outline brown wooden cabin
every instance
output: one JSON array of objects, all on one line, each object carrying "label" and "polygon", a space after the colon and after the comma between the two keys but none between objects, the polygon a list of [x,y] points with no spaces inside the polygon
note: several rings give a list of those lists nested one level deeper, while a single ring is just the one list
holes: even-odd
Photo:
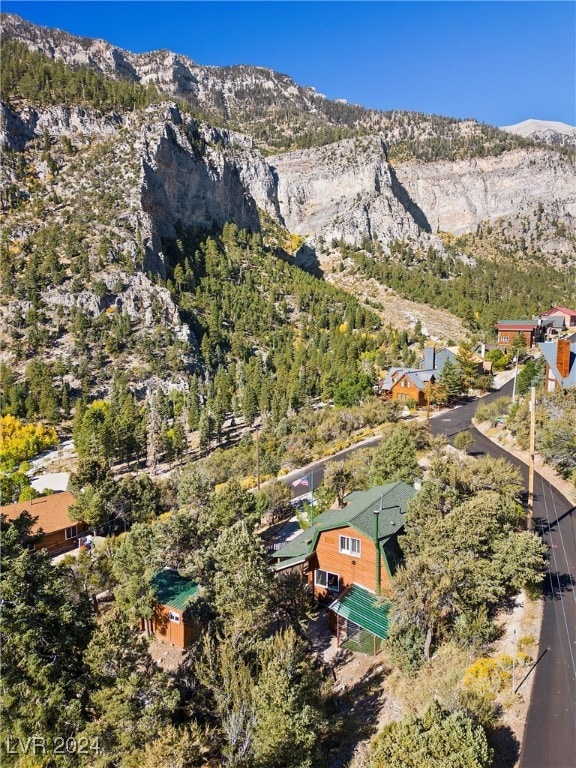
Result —
[{"label": "brown wooden cabin", "polygon": [[0,507],[0,513],[6,516],[8,520],[13,521],[25,513],[36,519],[32,528],[32,533],[42,533],[42,539],[30,544],[30,548],[36,550],[45,549],[52,555],[60,554],[76,548],[79,543],[79,538],[89,530],[86,524],[71,520],[67,512],[76,499],[68,492],[55,492],[55,493],[22,502],[18,502]]},{"label": "brown wooden cabin", "polygon": [[499,321],[496,325],[496,329],[498,333],[498,346],[505,354],[510,350],[514,341],[519,336],[523,336],[526,348],[529,349],[537,343],[543,340],[545,333],[545,327],[552,323],[552,320],[543,322],[539,316],[530,320],[505,320]]},{"label": "brown wooden cabin", "polygon": [[[383,616],[384,607],[375,609],[372,604],[379,602],[379,595],[388,591],[394,573],[402,555],[397,540],[403,528],[408,503],[416,492],[414,488],[402,482],[395,482],[365,491],[357,491],[347,495],[343,509],[330,509],[318,516],[311,526],[274,553],[276,571],[280,579],[285,573],[298,572],[305,578],[319,601],[330,605],[330,627],[336,631],[342,612],[350,611],[346,618],[359,624],[370,614],[374,620],[366,619],[367,629],[381,637],[386,636],[379,634],[387,624]],[[357,609],[362,602],[364,609]],[[383,621],[375,620],[378,615]]]},{"label": "brown wooden cabin", "polygon": [[180,648],[186,648],[196,639],[198,632],[197,622],[193,618],[189,603],[198,592],[199,586],[191,579],[183,577],[174,569],[165,568],[153,577],[152,584],[157,602],[150,620],[141,620],[141,629],[148,634],[153,634],[160,640]]},{"label": "brown wooden cabin", "polygon": [[385,377],[379,381],[376,389],[382,398],[405,404],[414,404],[419,407],[426,406],[428,399],[428,387],[436,382],[439,372],[435,369],[427,369],[391,368]]},{"label": "brown wooden cabin", "polygon": [[396,381],[392,384],[390,391],[390,399],[402,403],[409,403],[413,402],[416,406],[421,407],[427,405],[427,392],[428,380],[432,385],[435,381],[435,376],[426,371],[414,372],[410,371],[400,375]]}]

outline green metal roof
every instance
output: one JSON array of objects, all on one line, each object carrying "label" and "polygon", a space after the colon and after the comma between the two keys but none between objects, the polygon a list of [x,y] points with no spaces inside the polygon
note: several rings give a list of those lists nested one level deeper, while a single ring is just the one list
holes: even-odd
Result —
[{"label": "green metal roof", "polygon": [[373,513],[376,509],[381,509],[378,519],[378,537],[381,541],[397,533],[404,525],[408,503],[416,493],[413,487],[400,481],[385,485],[376,486],[367,491],[355,491],[346,497],[348,513],[350,517],[350,526],[369,537],[373,536],[374,517]]},{"label": "green metal roof", "polygon": [[305,562],[307,558],[307,554],[290,558],[283,559],[278,563],[273,566],[274,570],[279,571]]},{"label": "green metal roof", "polygon": [[341,509],[329,509],[317,517],[311,526],[274,553],[274,557],[283,559],[305,557],[312,553],[319,535],[323,531],[349,526],[373,539],[374,530],[374,510],[381,509],[378,519],[378,538],[381,543],[398,533],[403,528],[408,503],[416,492],[413,487],[401,481],[374,487],[367,491],[355,491],[345,496],[346,506]]},{"label": "green metal roof", "polygon": [[156,598],[160,604],[183,612],[187,607],[190,601],[197,593],[199,588],[198,584],[191,579],[183,577],[175,570],[166,568],[156,573],[152,580],[152,584]]},{"label": "green metal roof", "polygon": [[355,585],[345,592],[328,607],[337,614],[351,621],[382,639],[387,638],[389,629],[389,613],[390,603],[380,598],[359,586]]}]

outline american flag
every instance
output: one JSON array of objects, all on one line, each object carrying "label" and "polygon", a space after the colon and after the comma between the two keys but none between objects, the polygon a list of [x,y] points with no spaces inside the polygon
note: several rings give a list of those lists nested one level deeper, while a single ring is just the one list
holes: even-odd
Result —
[{"label": "american flag", "polygon": [[292,483],[292,487],[302,486],[309,487],[309,475],[306,475],[299,478]]}]

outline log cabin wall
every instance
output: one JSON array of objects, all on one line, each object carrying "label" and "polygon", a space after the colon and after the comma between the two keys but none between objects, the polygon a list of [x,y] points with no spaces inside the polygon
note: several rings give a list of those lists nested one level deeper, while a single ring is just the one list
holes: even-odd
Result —
[{"label": "log cabin wall", "polygon": [[[336,596],[337,592],[333,592],[315,584],[315,571],[319,569],[340,576],[339,590],[354,584],[361,586],[376,593],[376,560],[374,543],[370,538],[350,527],[346,527],[321,532],[316,547],[314,555],[310,562],[309,583],[313,586],[315,595],[320,599],[328,599]],[[360,553],[351,555],[340,551],[340,536],[346,536],[360,541]],[[390,584],[385,562],[382,556],[381,567],[381,589],[385,589]]]}]

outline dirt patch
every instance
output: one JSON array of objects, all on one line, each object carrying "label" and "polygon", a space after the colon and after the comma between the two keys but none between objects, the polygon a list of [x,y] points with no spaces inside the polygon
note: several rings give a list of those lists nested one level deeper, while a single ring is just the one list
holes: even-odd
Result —
[{"label": "dirt patch", "polygon": [[354,652],[338,647],[336,637],[328,628],[328,609],[321,609],[317,620],[310,623],[307,634],[312,644],[313,650],[329,669],[333,681],[334,737],[333,746],[328,755],[326,765],[330,768],[359,768],[363,765],[369,750],[370,739],[386,724],[402,717],[402,709],[390,692],[386,680],[392,668],[385,653],[381,652],[374,656]]},{"label": "dirt patch", "polygon": [[[409,328],[413,329],[417,321],[421,321],[423,333],[432,340],[441,343],[453,342],[458,343],[467,339],[469,335],[461,320],[451,313],[400,297],[391,289],[381,284],[372,278],[367,278],[349,268],[342,272],[338,270],[340,258],[323,255],[319,261],[324,274],[324,279],[345,290],[382,317],[383,321],[400,330]],[[375,303],[383,306],[378,308]]]},{"label": "dirt patch", "polygon": [[161,669],[166,672],[175,672],[178,668],[184,657],[185,651],[177,647],[152,639],[149,645],[149,651],[152,658]]}]

